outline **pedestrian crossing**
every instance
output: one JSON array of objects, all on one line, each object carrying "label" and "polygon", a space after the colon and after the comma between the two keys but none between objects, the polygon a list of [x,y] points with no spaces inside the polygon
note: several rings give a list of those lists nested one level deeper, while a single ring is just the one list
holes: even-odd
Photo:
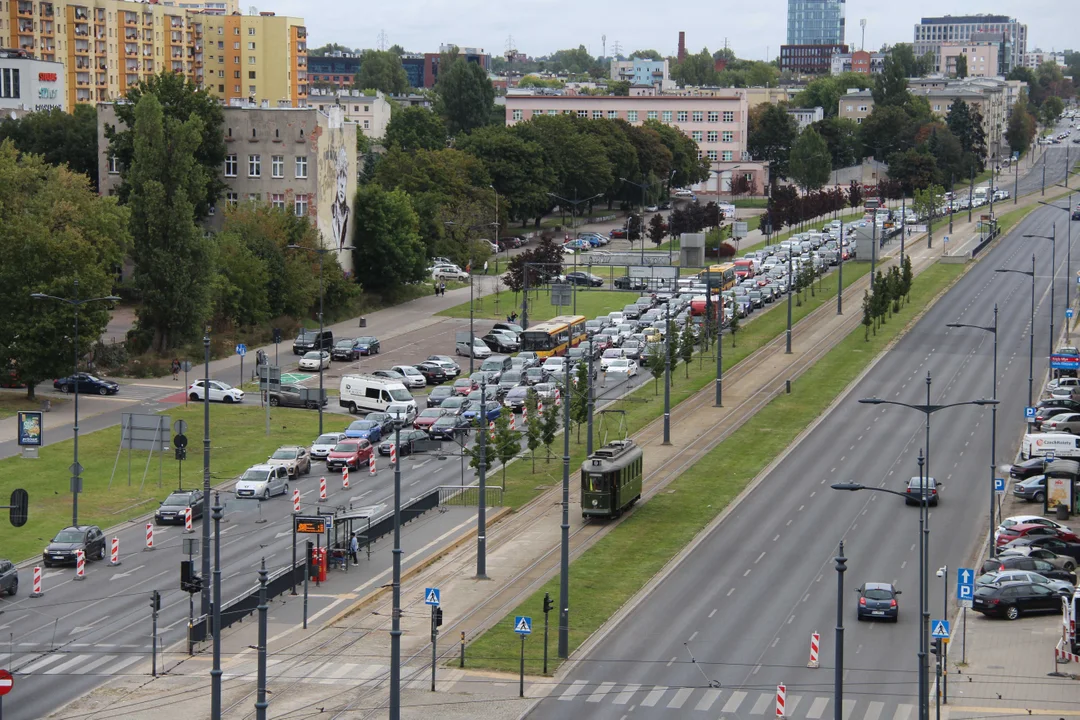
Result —
[{"label": "pedestrian crossing", "polygon": [[[375,685],[389,680],[390,664],[370,664],[329,661],[305,662],[267,658],[267,676],[270,683],[297,682],[305,684],[338,685],[353,687],[364,685]],[[222,677],[226,680],[238,680],[254,682],[257,678],[257,660],[253,658],[235,663],[225,669]],[[409,689],[428,689],[430,685],[430,666],[414,668],[402,666],[402,687]],[[439,667],[437,677],[438,684],[453,683],[465,676],[464,671]]]},{"label": "pedestrian crossing", "polygon": [[[675,711],[680,717],[699,713],[708,718],[760,717],[776,717],[776,691],[731,690],[721,688],[653,686],[610,682],[593,683],[583,680],[574,680],[568,684],[536,683],[526,688],[526,697],[553,701],[558,704],[585,703],[586,708],[606,703],[627,708],[653,709],[651,714]],[[844,720],[911,720],[917,715],[914,703],[896,703],[867,698],[846,698],[842,701],[841,716]],[[834,717],[832,695],[800,694],[789,687],[787,691],[784,718],[791,720],[820,720]]]},{"label": "pedestrian crossing", "polygon": [[135,670],[130,667],[141,661],[149,661],[148,653],[133,652],[125,653],[78,653],[58,651],[42,655],[36,654],[16,657],[11,666],[14,676],[45,675],[62,676],[85,675],[111,675],[130,674]]}]

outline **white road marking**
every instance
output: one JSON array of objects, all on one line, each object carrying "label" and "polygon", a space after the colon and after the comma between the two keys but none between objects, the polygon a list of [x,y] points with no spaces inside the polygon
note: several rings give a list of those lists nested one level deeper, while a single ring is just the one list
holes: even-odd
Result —
[{"label": "white road marking", "polygon": [[742,691],[734,691],[730,697],[724,705],[721,710],[722,713],[732,713],[736,711],[747,695],[747,693]]},{"label": "white road marking", "polygon": [[612,682],[605,682],[600,684],[586,700],[586,702],[595,703],[599,703],[605,698],[607,694],[616,684]]},{"label": "white road marking", "polygon": [[648,694],[641,704],[644,707],[653,707],[668,689],[667,687],[658,687],[649,692]]},{"label": "white road marking", "polygon": [[639,685],[628,685],[625,689],[618,694],[613,700],[613,704],[618,705],[624,705],[628,703],[634,694],[641,686]]},{"label": "white road marking", "polygon": [[693,688],[680,688],[667,706],[670,709],[679,709],[691,695],[693,691]]}]

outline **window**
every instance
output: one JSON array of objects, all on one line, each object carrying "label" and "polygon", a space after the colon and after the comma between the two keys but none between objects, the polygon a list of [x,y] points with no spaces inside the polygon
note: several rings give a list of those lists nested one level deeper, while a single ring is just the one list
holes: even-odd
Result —
[{"label": "window", "polygon": [[554,116],[558,114],[556,110],[550,109],[548,110],[547,111],[547,115],[550,116]]},{"label": "window", "polygon": [[577,109],[576,114],[579,118],[587,118],[588,116],[588,111],[586,110],[578,110]]},{"label": "window", "polygon": [[233,191],[227,191],[226,194],[226,199],[228,207],[236,207],[238,200],[238,194]]},{"label": "window", "polygon": [[734,131],[722,131],[721,136],[722,142],[727,143],[734,142]]},{"label": "window", "polygon": [[235,41],[237,42],[234,42],[233,47],[234,50],[238,50],[240,49],[240,45],[239,41]]},{"label": "window", "polygon": [[672,111],[663,111],[661,118],[663,122],[668,123],[672,122],[673,115]]},{"label": "window", "polygon": [[225,168],[224,175],[227,177],[237,177],[237,154],[228,154],[225,159]]},{"label": "window", "polygon": [[113,155],[110,154],[108,157],[108,174],[119,174],[119,164],[117,158]]},{"label": "window", "polygon": [[249,42],[248,45],[248,50],[253,51],[257,48],[255,42]]},{"label": "window", "polygon": [[255,204],[261,201],[261,193],[249,193],[247,197],[249,204]]},{"label": "window", "polygon": [[280,155],[274,155],[272,158],[272,178],[284,178],[284,157]]},{"label": "window", "polygon": [[512,111],[512,120],[519,121],[523,119],[523,113],[521,109],[516,109]]},{"label": "window", "polygon": [[271,195],[271,203],[272,207],[279,209],[284,209],[284,194],[279,193],[275,193]]},{"label": "window", "polygon": [[692,122],[703,122],[703,111],[692,111]]},{"label": "window", "polygon": [[252,65],[256,64],[256,57],[254,56],[249,56],[248,59],[249,64]]},{"label": "window", "polygon": [[307,156],[297,156],[295,159],[295,177],[302,179],[308,177],[308,161]]},{"label": "window", "polygon": [[722,161],[727,162],[731,162],[733,158],[733,154],[732,151],[722,151]]},{"label": "window", "polygon": [[252,26],[248,28],[248,35],[253,37],[256,33],[256,27]]},{"label": "window", "polygon": [[638,111],[630,110],[627,114],[627,118],[628,122],[633,123],[638,122]]},{"label": "window", "polygon": [[696,142],[701,142],[703,139],[703,135],[702,131],[691,131],[691,138]]},{"label": "window", "polygon": [[935,112],[939,112],[941,109],[941,108],[940,104],[935,104],[933,108]]},{"label": "window", "polygon": [[850,112],[853,111],[853,106],[851,105],[846,105],[846,112]]},{"label": "window", "polygon": [[856,118],[856,123],[860,125],[862,124],[863,118]]},{"label": "window", "polygon": [[598,110],[594,110],[593,112],[592,110],[592,119],[602,119],[603,117],[603,111]]},{"label": "window", "polygon": [[658,115],[657,111],[651,110],[647,112],[647,119],[650,120],[656,120],[658,119]]},{"label": "window", "polygon": [[723,111],[723,115],[722,120],[726,123],[734,122],[734,111]]},{"label": "window", "polygon": [[718,137],[718,133],[715,131],[709,131],[706,136],[708,142],[713,143],[717,142]]},{"label": "window", "polygon": [[257,79],[256,78],[256,71],[249,71],[248,75],[248,79],[253,80]]},{"label": "window", "polygon": [[256,86],[254,85],[250,85],[248,91],[249,96],[255,96],[257,93]]},{"label": "window", "polygon": [[677,111],[677,118],[678,122],[687,122],[689,115],[687,111]]},{"label": "window", "polygon": [[713,123],[719,122],[719,111],[709,111],[707,116],[708,122]]},{"label": "window", "polygon": [[4,68],[0,73],[0,97],[7,98],[20,98],[21,94],[20,70],[13,68]]},{"label": "window", "polygon": [[612,110],[608,110],[607,113],[607,118],[610,119],[617,119],[618,117],[618,111]]},{"label": "window", "polygon": [[304,194],[296,194],[294,201],[294,211],[296,216],[303,217],[308,214],[308,195]]},{"label": "window", "polygon": [[261,156],[257,154],[253,154],[249,156],[249,168],[248,177],[261,177]]},{"label": "window", "polygon": [[708,152],[707,150],[707,156],[710,161],[716,161],[718,156],[717,151],[713,150],[709,150]]},{"label": "window", "polygon": [[867,112],[868,106],[864,105],[860,105],[858,109],[859,112]]}]

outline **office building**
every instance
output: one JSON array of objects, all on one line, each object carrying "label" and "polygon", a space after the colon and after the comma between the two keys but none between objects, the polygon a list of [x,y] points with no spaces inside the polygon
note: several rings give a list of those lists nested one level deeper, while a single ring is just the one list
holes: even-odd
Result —
[{"label": "office building", "polygon": [[831,58],[830,71],[832,75],[850,72],[870,75],[882,72],[887,54],[882,53],[859,50],[848,53],[835,52]]},{"label": "office building", "polygon": [[[222,229],[226,209],[242,202],[265,203],[309,219],[318,228],[324,246],[337,249],[349,244],[357,179],[357,125],[346,120],[343,108],[335,105],[322,112],[315,108],[274,107],[235,101],[224,109],[224,128],[227,154],[219,175],[228,188],[206,223],[208,230]],[[112,103],[98,104],[99,189],[102,195],[115,194],[120,182],[119,168],[109,155],[104,130],[106,124],[120,125]],[[337,256],[345,270],[351,270],[352,253],[344,252]]]},{"label": "office building", "polygon": [[935,72],[945,73],[940,46],[944,43],[969,43],[981,34],[1000,35],[1003,48],[999,47],[999,74],[1003,76],[1022,63],[1027,45],[1027,25],[1005,15],[968,15],[964,16],[923,17],[914,27],[913,49],[917,58],[931,51],[935,58]]},{"label": "office building", "polygon": [[799,74],[827,74],[831,72],[832,64],[832,57],[837,54],[848,54],[848,45],[839,44],[817,44],[813,45],[782,45],[780,52],[780,71],[788,71]]},{"label": "office building", "polygon": [[[410,87],[431,89],[437,83],[441,55],[450,51],[455,46],[447,46],[443,45],[440,53],[409,53],[401,56],[401,60],[409,81]],[[457,48],[458,55],[468,62],[477,64],[487,72],[491,72],[491,56],[485,53],[483,49],[473,48]]]},{"label": "office building", "polygon": [[787,45],[843,45],[845,41],[845,26],[846,0],[788,0],[787,37]]},{"label": "office building", "polygon": [[337,52],[326,56],[308,56],[308,80],[311,87],[318,87],[326,89],[340,88],[345,89],[351,88],[360,67],[360,57],[350,53]]},{"label": "office building", "polygon": [[22,50],[0,49],[0,108],[6,118],[13,113],[17,116],[30,112],[54,110],[67,110],[67,94],[65,90],[66,77],[61,63],[38,60]]}]

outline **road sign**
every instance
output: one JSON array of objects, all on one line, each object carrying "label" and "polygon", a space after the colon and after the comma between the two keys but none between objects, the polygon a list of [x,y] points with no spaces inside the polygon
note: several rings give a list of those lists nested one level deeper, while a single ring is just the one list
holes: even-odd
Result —
[{"label": "road sign", "polygon": [[12,674],[7,669],[0,669],[0,697],[9,693],[13,689],[14,681]]},{"label": "road sign", "polygon": [[236,345],[236,354],[244,358],[247,352],[246,345],[242,343]]},{"label": "road sign", "polygon": [[1037,408],[1033,407],[1025,407],[1024,414],[1025,420],[1029,421],[1033,421],[1036,416]]},{"label": "road sign", "polygon": [[944,243],[948,243],[949,241],[949,237],[950,236],[947,235],[943,236],[943,241]]},{"label": "road sign", "polygon": [[1074,316],[1074,310],[1071,308],[1067,308],[1065,312],[1065,315],[1067,319],[1072,319]]},{"label": "road sign", "polygon": [[550,286],[550,301],[551,305],[556,307],[561,306],[568,306],[572,304],[573,300],[573,289],[571,285],[563,283],[555,283]]},{"label": "road sign", "polygon": [[950,622],[947,620],[931,620],[931,634],[932,638],[937,638],[948,639],[950,636]]},{"label": "road sign", "polygon": [[1005,493],[1005,478],[994,478],[994,489],[996,494],[1001,495]]},{"label": "road sign", "polygon": [[1044,455],[1044,458],[1047,463],[1055,461],[1056,456],[1055,451],[1051,450],[1047,450]]},{"label": "road sign", "polygon": [[531,635],[531,626],[532,622],[531,617],[523,616],[515,616],[515,623],[514,632],[523,636]]},{"label": "road sign", "polygon": [[173,424],[173,428],[176,434],[182,434],[186,433],[188,426],[185,420],[181,419],[177,419]]},{"label": "road sign", "polygon": [[629,266],[627,269],[628,276],[632,278],[649,279],[653,278],[664,279],[674,279],[678,278],[679,268],[672,266],[653,266]]},{"label": "road sign", "polygon": [[972,569],[966,568],[959,568],[957,574],[957,598],[960,602],[962,606],[969,607],[973,597],[974,589],[974,573]]},{"label": "road sign", "polygon": [[295,528],[297,533],[308,534],[321,534],[327,532],[326,516],[320,515],[318,516],[296,516],[295,521]]},{"label": "road sign", "polygon": [[178,434],[174,436],[173,441],[174,447],[179,448],[186,448],[188,444],[188,439],[186,435],[182,434]]},{"label": "road sign", "polygon": [[439,588],[425,588],[425,605],[439,607],[441,598]]},{"label": "road sign", "polygon": [[1080,370],[1080,356],[1076,355],[1069,355],[1056,353],[1050,356],[1050,365],[1051,369]]}]

